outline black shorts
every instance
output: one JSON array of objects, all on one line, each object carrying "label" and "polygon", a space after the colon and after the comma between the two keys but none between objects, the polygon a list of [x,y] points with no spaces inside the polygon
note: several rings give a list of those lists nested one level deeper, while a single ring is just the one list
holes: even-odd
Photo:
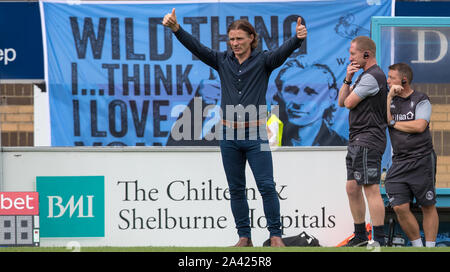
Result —
[{"label": "black shorts", "polygon": [[435,179],[436,173],[436,154],[433,152],[419,159],[405,162],[394,162],[387,172],[385,186],[387,196],[392,207],[411,202],[416,198],[417,204],[424,206],[434,205],[436,201]]},{"label": "black shorts", "polygon": [[347,180],[356,180],[358,185],[379,184],[380,182],[382,153],[374,149],[369,148],[361,146],[353,145],[348,146],[348,152],[346,158],[347,176]]}]

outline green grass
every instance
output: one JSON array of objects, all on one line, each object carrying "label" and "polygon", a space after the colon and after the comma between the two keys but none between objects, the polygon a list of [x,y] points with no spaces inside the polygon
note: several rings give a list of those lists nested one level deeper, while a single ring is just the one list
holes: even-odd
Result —
[{"label": "green grass", "polygon": [[[358,248],[347,248],[325,247],[294,247],[278,248],[262,247],[244,248],[222,247],[82,247],[78,250],[81,252],[379,252],[450,252],[450,247],[423,248],[405,247],[393,247],[371,248],[362,247]],[[74,250],[63,247],[0,247],[0,252],[70,252]]]}]

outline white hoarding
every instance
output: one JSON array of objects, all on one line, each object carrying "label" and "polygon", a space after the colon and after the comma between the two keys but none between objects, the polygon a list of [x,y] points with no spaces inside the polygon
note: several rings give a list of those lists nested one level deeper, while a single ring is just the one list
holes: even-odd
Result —
[{"label": "white hoarding", "polygon": [[[117,147],[47,148],[3,148],[3,191],[36,191],[36,177],[61,176],[104,176],[104,214],[105,226],[104,237],[96,238],[83,237],[41,238],[41,246],[64,246],[74,240],[82,246],[231,246],[238,240],[229,201],[229,193],[220,155],[218,148]],[[296,235],[303,231],[316,237],[322,246],[334,246],[350,235],[354,229],[345,190],[346,173],[345,166],[346,147],[328,148],[312,148],[282,148],[273,152],[274,176],[280,201],[285,236]],[[257,189],[251,170],[247,166],[247,196],[250,208],[252,236],[255,245],[261,245],[269,236],[263,211],[261,197]],[[82,213],[79,203],[65,203],[63,199],[54,197],[48,199],[60,199],[59,207],[54,202],[42,198],[40,205],[55,213],[58,207],[60,216],[64,216],[64,209],[70,210],[70,217]],[[41,209],[41,218],[49,217]]]}]

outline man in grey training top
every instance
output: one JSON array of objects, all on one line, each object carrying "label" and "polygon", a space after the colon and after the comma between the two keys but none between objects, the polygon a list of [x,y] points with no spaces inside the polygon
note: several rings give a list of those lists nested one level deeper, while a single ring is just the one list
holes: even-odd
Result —
[{"label": "man in grey training top", "polygon": [[[358,36],[351,42],[349,63],[344,83],[339,92],[338,105],[349,109],[349,137],[348,152],[346,157],[347,177],[346,189],[355,229],[353,237],[346,246],[365,246],[368,241],[365,225],[365,208],[364,194],[366,198],[374,231],[373,239],[381,245],[385,245],[384,232],[384,220],[385,208],[379,190],[379,186],[381,171],[381,161],[386,145],[386,105],[387,89],[386,76],[376,62],[376,45],[368,36]],[[360,69],[364,70],[352,86],[353,76]]]},{"label": "man in grey training top", "polygon": [[411,89],[410,85],[413,78],[413,71],[406,63],[398,63],[389,66],[388,82],[390,89],[387,99],[387,118],[389,126],[389,132],[393,150],[392,165],[387,173],[385,186],[389,201],[395,212],[403,230],[411,242],[412,246],[419,247],[423,246],[418,223],[410,208],[410,203],[415,199],[422,209],[423,217],[423,228],[425,236],[426,247],[434,247],[438,229],[439,221],[436,206],[435,178],[436,172],[436,155],[433,149],[432,139],[429,127],[431,112],[431,104],[427,95],[418,91]]}]

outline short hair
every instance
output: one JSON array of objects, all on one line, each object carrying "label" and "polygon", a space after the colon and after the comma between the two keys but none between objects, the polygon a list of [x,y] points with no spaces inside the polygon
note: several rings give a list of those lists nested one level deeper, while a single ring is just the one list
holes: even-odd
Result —
[{"label": "short hair", "polygon": [[370,51],[373,55],[374,58],[376,55],[376,45],[374,41],[370,38],[367,36],[357,36],[359,37],[355,37],[352,41],[352,43],[356,43],[357,47],[360,51]]},{"label": "short hair", "polygon": [[[287,61],[284,65],[280,70],[275,80],[275,84],[278,90],[282,92],[284,82],[282,78],[286,72],[290,69],[294,68],[301,69],[316,69],[320,70],[326,74],[327,74],[329,80],[328,83],[328,90],[334,89],[339,91],[338,86],[337,88],[336,78],[334,74],[328,66],[324,64],[316,63],[303,63],[295,58],[291,60]],[[337,92],[335,99],[339,96]]]},{"label": "short hair", "polygon": [[404,77],[408,78],[407,79],[409,85],[412,81],[413,79],[413,72],[411,68],[408,64],[404,63],[395,63],[397,64],[393,64],[388,67],[390,71],[391,70],[398,71],[398,72],[402,78]]},{"label": "short hair", "polygon": [[[287,61],[284,65],[280,70],[275,80],[275,84],[278,90],[274,95],[273,100],[279,105],[280,109],[280,114],[279,118],[282,120],[287,120],[288,118],[284,112],[286,107],[284,100],[280,95],[283,89],[284,82],[282,78],[286,72],[290,69],[294,68],[301,69],[317,69],[327,74],[329,80],[328,83],[328,91],[334,89],[336,92],[335,101],[338,97],[339,91],[334,73],[332,71],[327,65],[318,63],[308,63],[303,60],[292,59]],[[329,125],[332,125],[334,121],[334,114],[337,109],[334,103],[324,110],[322,117],[325,122]]]},{"label": "short hair", "polygon": [[258,34],[257,34],[255,29],[252,24],[247,21],[249,20],[241,19],[239,20],[234,21],[228,26],[227,33],[228,35],[231,30],[242,30],[246,32],[250,35],[254,34],[254,39],[252,43],[251,42],[251,47],[252,49],[256,49],[258,46]]}]

